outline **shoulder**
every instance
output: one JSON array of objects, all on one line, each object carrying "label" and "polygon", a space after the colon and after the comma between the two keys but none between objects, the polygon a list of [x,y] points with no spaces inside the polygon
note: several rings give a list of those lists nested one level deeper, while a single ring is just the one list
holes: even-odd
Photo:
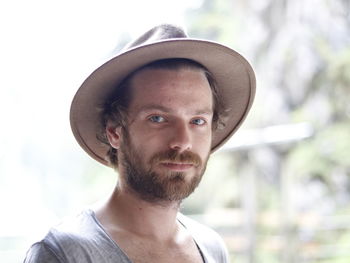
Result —
[{"label": "shoulder", "polygon": [[225,243],[224,242],[217,232],[210,228],[182,214],[178,214],[178,219],[191,234],[204,255],[206,258],[207,256],[209,262],[216,262],[225,263],[229,262],[228,259],[228,255]]},{"label": "shoulder", "polygon": [[73,217],[69,217],[64,220],[58,225],[50,229],[50,230],[42,242],[51,247],[55,250],[67,250],[72,248],[70,247],[78,247],[87,245],[91,241],[91,237],[98,236],[98,227],[96,223],[90,213],[90,211],[84,211],[79,214]]},{"label": "shoulder", "polygon": [[[39,242],[34,244],[27,253],[27,257],[24,263],[39,262],[68,262],[104,262],[105,258],[109,256],[107,252],[113,249],[114,244],[99,226],[92,215],[91,211],[87,210],[78,215],[64,220],[58,225],[50,229],[44,239]],[[103,249],[105,253],[100,253]]]},{"label": "shoulder", "polygon": [[41,241],[32,245],[28,252],[27,253],[24,263],[47,263],[45,262],[52,263],[59,263],[64,262],[62,258],[58,255],[55,252],[50,246],[43,241]]}]

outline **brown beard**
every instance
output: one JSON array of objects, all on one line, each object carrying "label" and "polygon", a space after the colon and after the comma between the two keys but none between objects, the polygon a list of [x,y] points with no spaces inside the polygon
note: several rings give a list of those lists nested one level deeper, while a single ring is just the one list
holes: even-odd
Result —
[{"label": "brown beard", "polygon": [[[181,201],[190,195],[196,188],[199,184],[205,171],[209,153],[207,157],[204,161],[195,153],[188,151],[182,153],[172,150],[155,154],[149,161],[149,170],[143,164],[142,153],[138,152],[132,144],[127,132],[124,132],[124,142],[121,143],[119,152],[120,154],[120,164],[123,168],[127,185],[143,200],[154,203],[168,201]],[[187,180],[185,172],[174,172],[170,171],[161,173],[154,172],[154,167],[161,162],[174,162],[191,163],[196,171],[194,175]]]}]

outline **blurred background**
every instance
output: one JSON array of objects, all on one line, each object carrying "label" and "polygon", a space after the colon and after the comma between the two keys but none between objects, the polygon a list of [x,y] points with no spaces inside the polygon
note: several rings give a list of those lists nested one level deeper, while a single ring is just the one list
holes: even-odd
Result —
[{"label": "blurred background", "polygon": [[113,171],[96,163],[82,151],[72,136],[69,124],[69,110],[71,99],[82,82],[94,69],[114,54],[127,42],[154,25],[165,22],[185,25],[190,36],[208,39],[228,45],[246,57],[255,69],[257,77],[257,94],[252,110],[243,126],[223,148],[212,156],[202,183],[195,193],[182,204],[182,212],[216,229],[224,239],[229,249],[232,263],[341,263],[350,262],[350,108],[349,102],[350,84],[350,0],[205,0],[149,1],[65,0],[57,1],[31,0],[0,1],[0,22],[1,32],[0,53],[0,113],[2,125],[0,131],[0,262],[22,262],[31,243],[42,238],[49,228],[66,216],[74,214],[109,194],[114,187],[117,176]]}]

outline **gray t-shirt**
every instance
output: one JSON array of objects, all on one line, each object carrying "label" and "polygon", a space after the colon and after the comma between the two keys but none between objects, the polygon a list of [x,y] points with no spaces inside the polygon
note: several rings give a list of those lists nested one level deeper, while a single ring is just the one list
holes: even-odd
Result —
[{"label": "gray t-shirt", "polygon": [[[128,257],[110,237],[98,221],[92,210],[86,210],[75,217],[65,221],[56,227],[51,229],[42,241],[33,244],[27,253],[24,263],[74,263],[82,262],[99,263],[132,263]],[[227,263],[229,262],[225,245],[217,233],[181,214],[178,214],[178,220],[192,235],[202,256],[205,263]]]}]

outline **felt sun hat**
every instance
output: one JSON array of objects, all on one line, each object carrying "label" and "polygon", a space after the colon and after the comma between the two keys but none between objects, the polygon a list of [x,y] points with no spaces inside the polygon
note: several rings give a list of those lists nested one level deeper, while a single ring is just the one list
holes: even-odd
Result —
[{"label": "felt sun hat", "polygon": [[70,122],[73,133],[80,146],[93,158],[105,165],[109,165],[107,158],[108,147],[99,140],[97,134],[102,129],[101,112],[100,108],[112,94],[117,86],[131,73],[142,66],[157,60],[175,58],[183,58],[192,60],[204,66],[213,76],[217,84],[217,88],[225,109],[226,115],[223,128],[214,130],[213,134],[211,151],[213,152],[226,142],[240,126],[246,117],[252,105],[255,93],[256,84],[254,71],[247,60],[238,53],[230,48],[212,41],[189,38],[181,28],[170,24],[162,24],[151,29],[129,44],[118,54],[92,72],[82,84],[76,93],[71,104],[70,117]]}]

